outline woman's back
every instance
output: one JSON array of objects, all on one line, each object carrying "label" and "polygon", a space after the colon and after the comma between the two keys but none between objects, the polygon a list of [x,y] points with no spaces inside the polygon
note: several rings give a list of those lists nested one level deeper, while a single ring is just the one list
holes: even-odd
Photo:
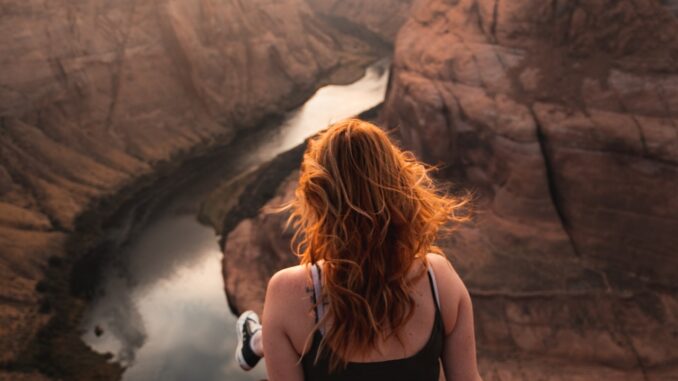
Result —
[{"label": "woman's back", "polygon": [[[326,373],[328,363],[325,357],[312,368],[318,337],[315,330],[316,314],[313,301],[314,291],[309,266],[301,265],[288,268],[276,273],[269,283],[264,312],[264,345],[270,380],[358,380],[361,374],[370,379],[409,380],[411,374],[417,374],[417,380],[437,379],[440,363],[449,379],[462,380],[479,380],[476,364],[472,312],[467,290],[449,262],[442,256],[428,254],[427,258],[435,278],[434,282],[439,293],[440,309],[436,305],[436,299],[426,272],[414,282],[411,294],[415,303],[413,315],[401,329],[400,334],[402,344],[394,337],[379,343],[378,348],[348,358],[347,372],[338,371],[334,377],[317,377]],[[423,267],[420,263],[409,273],[413,279],[422,272]],[[435,357],[434,366],[430,364],[430,353],[421,354],[422,350],[439,355],[441,362]],[[394,373],[402,378],[390,378]],[[436,342],[440,338],[441,349]],[[410,369],[413,364],[418,369]],[[440,321],[436,322],[437,313]]]},{"label": "woman's back", "polygon": [[[415,302],[415,308],[412,317],[402,328],[400,334],[403,342],[401,346],[396,337],[391,337],[387,340],[379,343],[379,347],[374,350],[364,354],[356,354],[347,360],[351,362],[368,362],[383,361],[404,358],[416,353],[428,341],[435,318],[436,309],[427,274],[422,272],[423,266],[419,265],[409,273],[411,278],[421,275],[413,285],[411,294]],[[313,287],[309,266],[301,265],[285,269],[276,276],[283,279],[273,279],[273,286],[277,280],[285,282],[286,296],[283,311],[277,311],[284,313],[288,320],[289,338],[296,352],[300,354],[305,353],[304,349],[307,339],[314,333],[315,319],[316,319],[313,300]],[[331,320],[326,323],[331,325]]]},{"label": "woman's back", "polygon": [[[313,331],[313,340],[302,356],[302,366],[305,380],[350,381],[372,381],[375,377],[396,381],[403,380],[438,381],[440,365],[439,361],[442,351],[444,331],[438,300],[434,274],[431,267],[427,266],[426,277],[421,277],[423,265],[408,275],[413,285],[411,292],[416,305],[411,318],[399,331],[397,336],[392,336],[378,342],[376,347],[367,352],[350,357],[345,367],[333,373],[331,368],[330,347],[323,353],[322,342],[322,327]],[[325,310],[319,307],[318,297],[322,295],[322,264],[316,264],[311,267],[313,286],[313,300],[315,300],[315,322],[321,321]],[[428,315],[432,315],[432,322],[427,321]],[[432,303],[434,311],[427,311]],[[422,282],[422,278],[426,278],[426,282]],[[426,287],[429,291],[427,296]],[[421,284],[426,283],[428,287]],[[423,299],[428,299],[431,303]]]}]

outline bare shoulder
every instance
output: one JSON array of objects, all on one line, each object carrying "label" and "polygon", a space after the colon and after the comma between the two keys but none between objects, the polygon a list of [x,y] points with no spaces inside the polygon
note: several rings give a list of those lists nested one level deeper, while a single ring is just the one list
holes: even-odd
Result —
[{"label": "bare shoulder", "polygon": [[446,333],[452,332],[456,324],[459,309],[462,304],[470,303],[470,297],[467,289],[464,283],[452,264],[445,256],[436,254],[427,254],[427,259],[434,272],[440,298],[440,307],[444,322]]},{"label": "bare shoulder", "polygon": [[290,293],[296,294],[298,292],[304,293],[307,287],[308,279],[308,266],[302,265],[297,265],[280,270],[273,275],[268,284],[267,293],[284,294],[290,295]]},{"label": "bare shoulder", "polygon": [[305,338],[313,326],[311,295],[309,292],[310,282],[309,267],[305,265],[299,265],[280,270],[273,275],[268,284],[264,304],[263,319],[264,327],[264,339],[280,335],[290,342],[298,354],[302,352]]},{"label": "bare shoulder", "polygon": [[434,269],[434,271],[437,270],[441,269],[445,267],[452,267],[451,262],[443,255],[432,253],[430,253],[426,255],[427,262],[428,261]]},{"label": "bare shoulder", "polygon": [[437,279],[441,281],[450,281],[454,282],[461,281],[457,273],[449,259],[443,255],[428,253],[427,256],[427,260],[434,272]]}]

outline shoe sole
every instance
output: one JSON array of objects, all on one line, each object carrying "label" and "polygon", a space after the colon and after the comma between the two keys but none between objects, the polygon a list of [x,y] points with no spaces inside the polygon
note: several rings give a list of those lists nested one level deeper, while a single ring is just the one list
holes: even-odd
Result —
[{"label": "shoe sole", "polygon": [[[253,369],[246,362],[242,356],[243,334],[242,334],[245,322],[251,316],[250,311],[246,311],[246,312],[240,315],[236,323],[236,328],[238,339],[235,355],[236,361],[242,369],[247,371]],[[254,319],[254,320],[258,322],[258,319]]]}]

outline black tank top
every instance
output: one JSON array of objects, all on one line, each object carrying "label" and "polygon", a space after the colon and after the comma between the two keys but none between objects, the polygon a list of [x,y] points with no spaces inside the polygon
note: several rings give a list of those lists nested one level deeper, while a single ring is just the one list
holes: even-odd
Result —
[{"label": "black tank top", "polygon": [[[439,381],[440,359],[443,347],[444,331],[437,294],[434,275],[429,267],[428,275],[435,306],[435,318],[428,341],[418,352],[409,357],[399,359],[376,362],[349,362],[345,368],[341,368],[330,374],[329,367],[329,357],[325,350],[319,357],[317,363],[313,363],[319,350],[322,334],[319,330],[315,331],[309,351],[303,355],[301,360],[305,381],[372,381],[376,380],[403,381]],[[318,292],[318,287],[314,287],[314,298]],[[316,319],[323,313],[316,310]],[[315,281],[319,284],[319,267],[317,267],[318,277]]]}]

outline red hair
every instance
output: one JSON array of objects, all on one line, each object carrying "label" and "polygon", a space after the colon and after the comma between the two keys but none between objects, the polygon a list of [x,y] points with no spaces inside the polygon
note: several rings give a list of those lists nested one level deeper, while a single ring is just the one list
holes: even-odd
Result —
[{"label": "red hair", "polygon": [[333,125],[310,141],[304,154],[299,182],[293,199],[285,208],[291,210],[290,222],[295,230],[295,250],[302,264],[313,264],[323,259],[323,297],[328,313],[318,325],[325,324],[330,317],[331,324],[326,325],[321,348],[329,348],[331,367],[345,366],[350,353],[364,353],[375,347],[376,342],[397,334],[413,313],[414,302],[410,294],[409,270],[416,260],[426,261],[425,253],[441,251],[434,245],[438,232],[468,218],[466,214],[461,215],[457,212],[469,202],[467,197],[458,198],[444,193],[429,175],[431,168],[416,160],[411,152],[401,150],[393,144],[385,132],[373,124],[357,119],[347,119]]}]

